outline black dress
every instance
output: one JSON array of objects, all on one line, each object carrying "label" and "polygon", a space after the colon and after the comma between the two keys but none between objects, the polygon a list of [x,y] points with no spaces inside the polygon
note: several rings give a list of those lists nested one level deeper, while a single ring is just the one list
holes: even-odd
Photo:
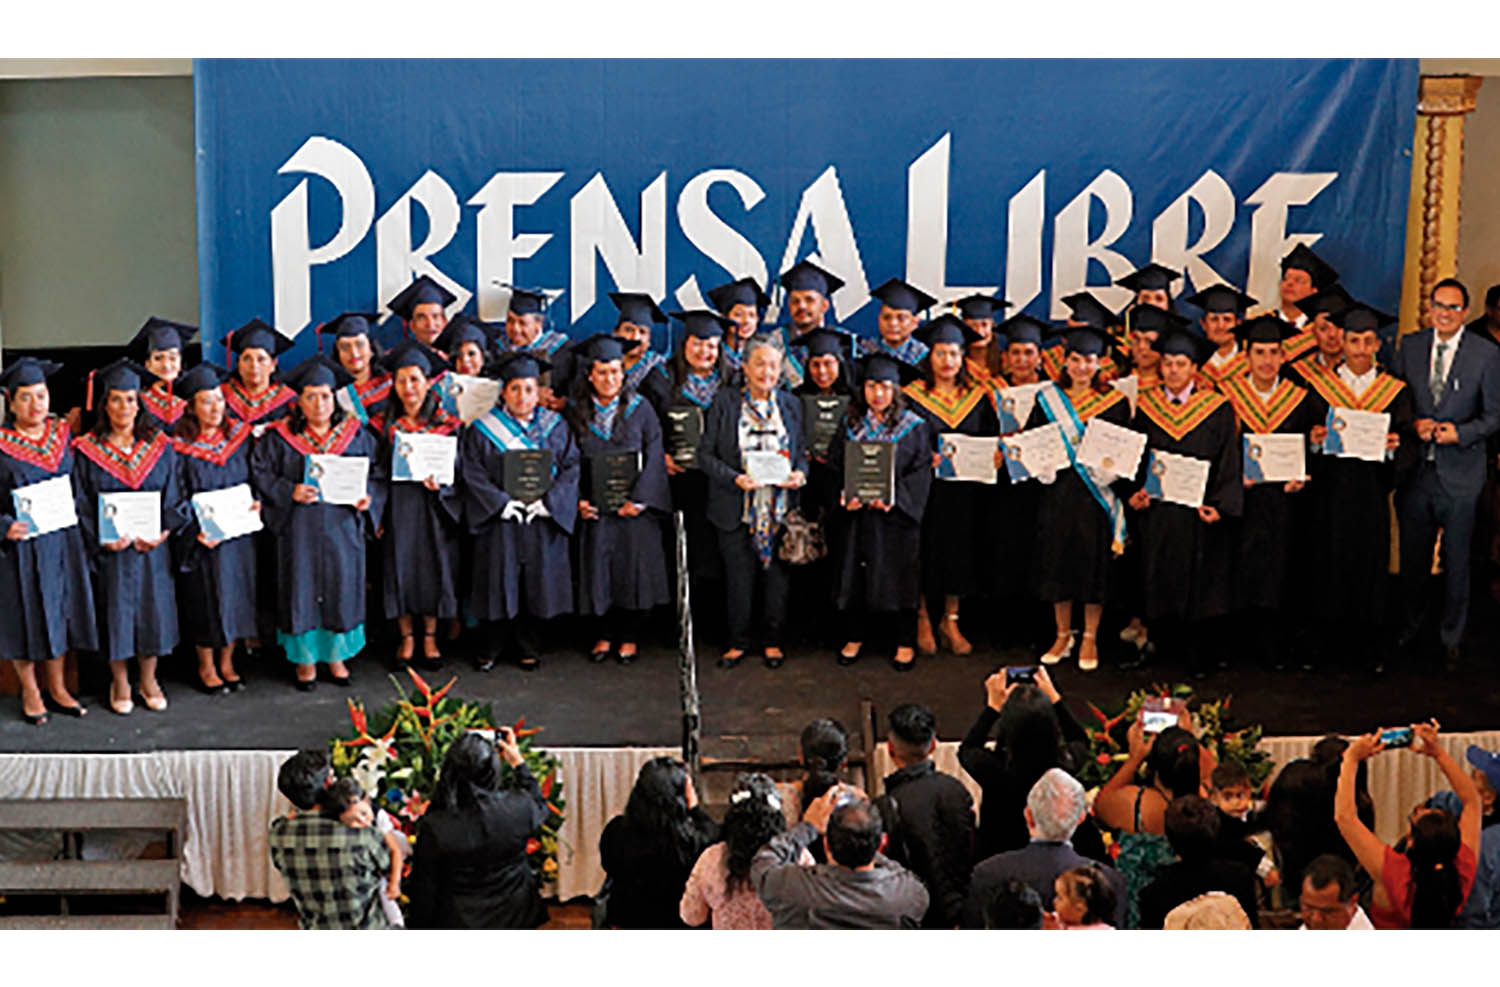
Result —
[{"label": "black dress", "polygon": [[[921,565],[923,592],[930,594],[969,596],[984,589],[984,573],[987,563],[985,540],[980,536],[991,491],[986,483],[933,480],[921,530]],[[986,391],[976,383],[949,405],[927,390],[925,383],[920,381],[903,388],[913,410],[927,423],[934,452],[939,451],[942,433],[952,432],[973,436],[993,436],[999,438],[999,421]]]},{"label": "black dress", "polygon": [[642,832],[623,815],[617,816],[606,825],[599,843],[602,866],[610,879],[606,922],[610,926],[623,929],[684,929],[679,908],[688,877],[702,850],[718,840],[718,827],[701,807],[691,811],[689,818],[693,835],[688,845],[672,848],[662,845],[669,837],[657,832]]}]

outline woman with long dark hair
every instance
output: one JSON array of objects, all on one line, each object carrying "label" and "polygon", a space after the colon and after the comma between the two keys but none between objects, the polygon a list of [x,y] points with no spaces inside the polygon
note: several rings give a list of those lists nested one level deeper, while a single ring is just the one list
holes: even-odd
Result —
[{"label": "woman with long dark hair", "polygon": [[[98,419],[91,431],[73,442],[76,458],[73,480],[79,505],[78,514],[86,543],[94,555],[94,594],[99,610],[99,649],[111,665],[110,709],[123,716],[133,710],[127,667],[130,658],[137,658],[139,692],[148,710],[165,711],[168,702],[156,679],[158,656],[171,654],[180,637],[171,550],[163,546],[169,535],[187,524],[186,502],[181,492],[178,464],[170,439],[140,411],[139,392],[154,381],[148,372],[126,358],[94,373],[88,395],[100,405]],[[101,544],[101,515],[106,509],[107,493],[153,493],[158,496],[159,531],[126,533]]]},{"label": "woman with long dark hair", "polygon": [[5,536],[0,548],[0,655],[10,662],[20,684],[23,719],[37,727],[47,722],[47,706],[37,681],[36,665],[43,666],[51,706],[66,715],[83,716],[88,711],[66,689],[64,659],[70,649],[96,650],[97,642],[92,587],[88,577],[89,556],[81,527],[76,523],[41,534],[16,510],[16,492],[45,481],[60,481],[71,496],[74,462],[67,422],[50,414],[50,392],[46,380],[62,365],[23,356],[0,373],[0,385],[6,395],[4,427],[0,427],[0,530]]},{"label": "woman with long dark hair", "polygon": [[[316,686],[317,664],[326,664],[332,682],[348,688],[351,679],[345,663],[364,648],[366,552],[365,535],[372,526],[368,518],[382,516],[385,487],[376,436],[336,406],[334,391],[349,384],[349,374],[325,356],[313,355],[284,375],[297,394],[296,408],[288,418],[275,420],[251,453],[251,480],[262,502],[265,524],[276,536],[278,640],[296,671],[297,689],[311,692]],[[368,461],[366,494],[353,505],[324,503],[317,485],[306,482],[311,455],[362,457]]]},{"label": "woman with long dark hair", "polygon": [[[579,490],[578,610],[596,619],[598,629],[589,660],[598,664],[613,654],[619,664],[633,663],[649,611],[671,600],[661,523],[671,510],[659,421],[650,404],[626,385],[623,362],[626,351],[637,348],[614,335],[598,334],[579,343],[575,349],[574,389],[564,415],[572,429],[590,482]],[[634,462],[634,478],[622,504],[614,507],[595,502],[594,478],[622,456]]]},{"label": "woman with long dark hair", "polygon": [[[406,924],[412,929],[534,929],[546,921],[547,911],[540,894],[539,883],[527,859],[526,843],[546,821],[550,810],[516,743],[513,729],[501,726],[493,744],[478,733],[466,733],[453,742],[445,755],[431,805],[419,821],[406,888],[410,903]],[[504,783],[501,761],[510,769],[509,785]]]},{"label": "woman with long dark hair", "polygon": [[610,820],[600,838],[600,859],[610,881],[606,924],[617,929],[679,929],[685,927],[678,911],[687,879],[703,849],[718,839],[718,828],[699,805],[694,786],[682,762],[670,757],[656,757],[642,766],[623,814]]},{"label": "woman with long dark hair", "polygon": [[[696,927],[710,920],[714,929],[765,930],[772,928],[772,918],[749,881],[750,865],[758,851],[786,829],[781,797],[773,780],[764,773],[740,774],[736,779],[721,829],[722,841],[710,845],[699,857],[688,879],[679,907],[679,914],[685,924]],[[804,849],[801,864],[812,867],[814,860]]]},{"label": "woman with long dark hair", "polygon": [[1449,929],[1473,887],[1480,844],[1482,801],[1473,779],[1439,743],[1437,720],[1411,726],[1413,751],[1434,759],[1463,806],[1458,819],[1442,808],[1421,807],[1411,814],[1404,853],[1383,843],[1359,818],[1355,794],[1357,769],[1363,761],[1385,749],[1384,730],[1352,739],[1344,754],[1336,790],[1334,812],[1339,831],[1375,884],[1368,917],[1377,929]]},{"label": "woman with long dark hair", "polygon": [[[176,541],[184,631],[198,654],[198,681],[203,691],[223,694],[245,687],[235,670],[233,661],[236,642],[256,637],[257,589],[254,538],[245,535],[220,542],[204,532],[192,510]],[[174,428],[174,449],[179,458],[184,498],[249,484],[250,426],[229,417],[220,387],[227,373],[208,363],[198,365],[177,379],[173,390],[186,409]],[[259,501],[252,501],[253,510],[259,511]]]}]

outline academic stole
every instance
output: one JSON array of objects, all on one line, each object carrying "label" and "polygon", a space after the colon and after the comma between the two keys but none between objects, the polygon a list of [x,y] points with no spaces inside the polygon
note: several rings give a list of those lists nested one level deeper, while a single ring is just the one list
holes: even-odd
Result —
[{"label": "academic stole", "polygon": [[607,404],[601,404],[593,398],[594,411],[589,424],[590,431],[603,441],[611,441],[616,418],[628,418],[642,400],[638,394],[633,394],[622,414],[619,407],[620,399],[618,395]]},{"label": "academic stole", "polygon": [[139,393],[140,402],[155,418],[169,426],[174,424],[180,419],[186,408],[188,401],[173,394],[164,381],[158,381],[150,387],[142,389]]},{"label": "academic stole", "polygon": [[1256,434],[1272,434],[1297,408],[1307,393],[1306,389],[1282,378],[1269,397],[1263,400],[1247,375],[1224,380],[1224,394],[1244,427]]},{"label": "academic stole", "polygon": [[1077,462],[1077,449],[1085,430],[1084,422],[1126,398],[1122,392],[1112,388],[1106,393],[1091,392],[1075,406],[1059,386],[1052,384],[1037,391],[1037,400],[1050,421],[1058,424],[1060,434],[1071,464],[1082,482],[1110,520],[1112,534],[1111,552],[1115,555],[1123,554],[1127,533],[1124,505],[1098,472],[1091,467]]},{"label": "academic stole", "polygon": [[1180,405],[1172,404],[1166,395],[1164,385],[1147,390],[1138,396],[1138,409],[1170,436],[1175,441],[1179,441],[1201,424],[1227,400],[1223,395],[1211,390],[1195,389],[1193,394]]},{"label": "academic stole", "polygon": [[[530,428],[524,426],[501,407],[496,407],[473,421],[473,426],[503,454],[508,451],[535,451],[543,448],[545,440],[561,419],[557,414],[541,407],[536,407]],[[551,476],[556,476],[558,465],[555,456],[551,468]]]},{"label": "academic stole", "polygon": [[878,354],[907,363],[914,366],[928,353],[928,347],[913,337],[909,337],[897,348],[890,347],[882,337],[861,340],[866,355]]},{"label": "academic stole", "polygon": [[221,390],[228,406],[236,418],[247,423],[257,422],[263,417],[295,399],[296,393],[285,385],[275,384],[266,390],[262,396],[253,398],[245,394],[238,380],[232,380],[222,385]]},{"label": "academic stole", "polygon": [[165,432],[158,431],[150,441],[134,441],[129,451],[121,451],[107,439],[91,434],[86,434],[75,441],[73,446],[75,451],[87,457],[102,469],[133,490],[137,490],[157,464],[171,443]]},{"label": "academic stole", "polygon": [[644,354],[633,366],[626,370],[626,382],[633,389],[638,390],[642,381],[650,371],[665,362],[659,353],[652,351]]},{"label": "academic stole", "polygon": [[1372,384],[1362,393],[1358,395],[1338,376],[1319,367],[1319,376],[1307,375],[1306,379],[1330,406],[1343,407],[1353,410],[1383,412],[1406,385],[1403,381],[1384,372],[1378,372]]},{"label": "academic stole", "polygon": [[437,407],[427,423],[423,424],[403,415],[395,420],[392,425],[392,429],[406,433],[421,433],[441,435],[448,435],[455,431],[461,424],[460,420]]},{"label": "academic stole", "polygon": [[0,452],[14,459],[43,469],[50,473],[56,473],[70,444],[70,431],[66,422],[56,417],[48,417],[42,437],[38,440],[32,440],[15,428],[0,428]]},{"label": "academic stole", "polygon": [[680,388],[681,395],[695,405],[704,410],[708,409],[720,385],[720,379],[717,369],[706,375],[699,375],[689,372]]},{"label": "academic stole", "polygon": [[223,426],[217,430],[217,440],[211,443],[205,442],[201,433],[198,439],[191,442],[180,439],[173,439],[173,447],[177,453],[204,461],[216,466],[223,467],[235,453],[249,438],[253,432],[252,427],[226,418]]},{"label": "academic stole", "polygon": [[389,373],[376,377],[372,377],[362,385],[354,383],[345,386],[344,391],[348,398],[348,410],[364,424],[370,424],[368,408],[389,396],[393,379]]},{"label": "academic stole", "polygon": [[986,389],[973,383],[967,391],[959,392],[951,402],[945,402],[935,393],[928,390],[925,381],[917,381],[903,388],[904,393],[916,403],[929,411],[951,429],[956,429],[959,425],[981,402],[987,393]]},{"label": "academic stole", "polygon": [[1208,380],[1217,386],[1221,385],[1230,378],[1248,373],[1249,369],[1248,359],[1244,350],[1240,349],[1231,359],[1220,365],[1216,366],[1209,360],[1204,361],[1200,373]]},{"label": "academic stole", "polygon": [[1295,335],[1283,341],[1282,346],[1287,360],[1294,361],[1299,359],[1317,346],[1316,336],[1309,324]]},{"label": "academic stole", "polygon": [[514,349],[515,352],[539,353],[551,357],[562,344],[567,341],[567,336],[555,330],[551,330],[541,334],[531,343]]},{"label": "academic stole", "polygon": [[342,455],[363,427],[359,421],[352,417],[345,417],[338,426],[332,429],[320,440],[307,432],[294,433],[285,419],[278,420],[270,424],[269,428],[274,431],[294,449],[305,455],[319,454]]}]

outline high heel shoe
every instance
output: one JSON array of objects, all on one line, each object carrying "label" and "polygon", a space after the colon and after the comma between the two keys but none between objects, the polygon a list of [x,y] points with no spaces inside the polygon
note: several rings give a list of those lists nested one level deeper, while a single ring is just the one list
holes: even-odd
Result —
[{"label": "high heel shoe", "polygon": [[955,655],[963,656],[973,653],[973,645],[963,637],[958,626],[959,615],[955,613],[945,614],[940,625],[944,642]]},{"label": "high heel shoe", "polygon": [[[1055,639],[1053,648],[1042,655],[1040,659],[1041,663],[1048,665],[1055,665],[1059,663],[1071,653],[1075,644],[1074,634],[1070,631],[1065,638],[1060,635]],[[1058,651],[1055,645],[1059,642],[1065,642],[1062,650]]]},{"label": "high heel shoe", "polygon": [[160,690],[159,685],[157,695],[149,695],[144,690],[138,689],[143,703],[148,710],[155,712],[165,711],[168,707],[168,702],[166,696]]},{"label": "high heel shoe", "polygon": [[44,696],[44,700],[49,710],[76,718],[83,718],[88,712],[88,708],[77,702],[71,705],[64,705],[49,696]]},{"label": "high heel shoe", "polygon": [[[1094,650],[1094,656],[1090,658],[1084,658],[1084,649],[1080,645],[1078,659],[1078,668],[1082,671],[1091,671],[1097,669],[1099,665],[1097,645]],[[1083,641],[1088,642],[1095,641],[1096,637],[1095,633],[1087,632],[1083,632],[1082,637]]]},{"label": "high heel shoe", "polygon": [[212,696],[227,695],[232,691],[232,687],[226,682],[222,682],[216,686],[211,686],[204,682],[199,678],[194,681],[195,688],[201,693]]},{"label": "high heel shoe", "polygon": [[859,662],[861,655],[861,647],[856,647],[852,654],[848,653],[848,645],[840,651],[836,662],[841,666],[849,666]]},{"label": "high heel shoe", "polygon": [[44,725],[48,722],[49,716],[44,703],[44,708],[42,712],[36,714],[26,713],[23,707],[22,712],[22,718],[30,725],[39,727]]}]

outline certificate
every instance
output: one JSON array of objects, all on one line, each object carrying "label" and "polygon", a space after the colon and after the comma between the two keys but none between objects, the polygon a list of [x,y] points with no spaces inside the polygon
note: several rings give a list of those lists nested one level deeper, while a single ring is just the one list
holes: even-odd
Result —
[{"label": "certificate", "polygon": [[154,491],[100,493],[98,499],[100,545],[112,544],[122,538],[152,540],[159,538],[163,529],[159,493]]},{"label": "certificate", "polygon": [[223,489],[201,492],[192,496],[191,503],[202,533],[208,538],[215,541],[226,541],[262,530],[263,526],[259,513],[253,510],[254,497],[248,484],[243,483]]},{"label": "certificate", "polygon": [[1028,479],[1053,475],[1070,465],[1059,423],[1049,423],[1039,427],[1006,436],[1003,440],[1007,472],[1013,482],[1020,482]]},{"label": "certificate", "polygon": [[746,474],[757,483],[763,486],[777,486],[786,482],[791,475],[791,464],[789,456],[779,451],[747,451],[742,452]]},{"label": "certificate", "polygon": [[1263,434],[1253,433],[1243,436],[1243,477],[1252,483],[1282,483],[1307,479],[1305,456],[1305,437],[1299,434]]},{"label": "certificate", "polygon": [[1202,507],[1207,483],[1210,464],[1208,460],[1160,451],[1151,450],[1147,476],[1144,488],[1151,498],[1192,508]]},{"label": "certificate", "polygon": [[16,520],[28,522],[30,529],[25,538],[29,539],[74,526],[78,523],[75,506],[73,487],[69,476],[63,475],[14,489],[12,495]]},{"label": "certificate", "polygon": [[1132,410],[1137,406],[1139,387],[1139,378],[1133,374],[1118,378],[1110,381],[1110,385],[1126,396]]},{"label": "certificate", "polygon": [[998,445],[996,437],[973,436],[959,433],[944,433],[940,436],[939,447],[940,459],[935,473],[939,479],[961,482],[976,482],[993,485],[996,481],[994,458]]},{"label": "certificate", "polygon": [[1076,456],[1077,462],[1101,471],[1119,476],[1132,476],[1137,472],[1146,441],[1144,434],[1098,418],[1089,419]]},{"label": "certificate", "polygon": [[1374,462],[1383,462],[1386,456],[1386,441],[1389,431],[1390,417],[1388,413],[1363,411],[1334,406],[1329,409],[1326,420],[1327,434],[1323,446],[1325,453],[1344,458],[1351,458]]},{"label": "certificate", "polygon": [[444,411],[458,417],[465,425],[495,407],[500,395],[500,382],[492,379],[448,372],[434,386],[439,396],[439,402]]},{"label": "certificate", "polygon": [[998,389],[998,406],[1001,434],[1023,430],[1035,404],[1037,393],[1041,388],[1052,385],[1047,380],[1032,384],[1020,385]]},{"label": "certificate", "polygon": [[345,456],[322,454],[311,454],[306,457],[304,483],[317,488],[320,500],[326,503],[352,507],[368,495],[367,484],[369,459],[362,456]]},{"label": "certificate", "polygon": [[878,500],[893,507],[895,496],[895,444],[891,442],[873,442],[848,442],[845,447],[844,484],[843,494],[846,501],[857,499],[865,504]]},{"label": "certificate", "polygon": [[423,482],[431,475],[441,486],[453,485],[457,444],[457,436],[395,431],[391,480],[405,482]]}]

